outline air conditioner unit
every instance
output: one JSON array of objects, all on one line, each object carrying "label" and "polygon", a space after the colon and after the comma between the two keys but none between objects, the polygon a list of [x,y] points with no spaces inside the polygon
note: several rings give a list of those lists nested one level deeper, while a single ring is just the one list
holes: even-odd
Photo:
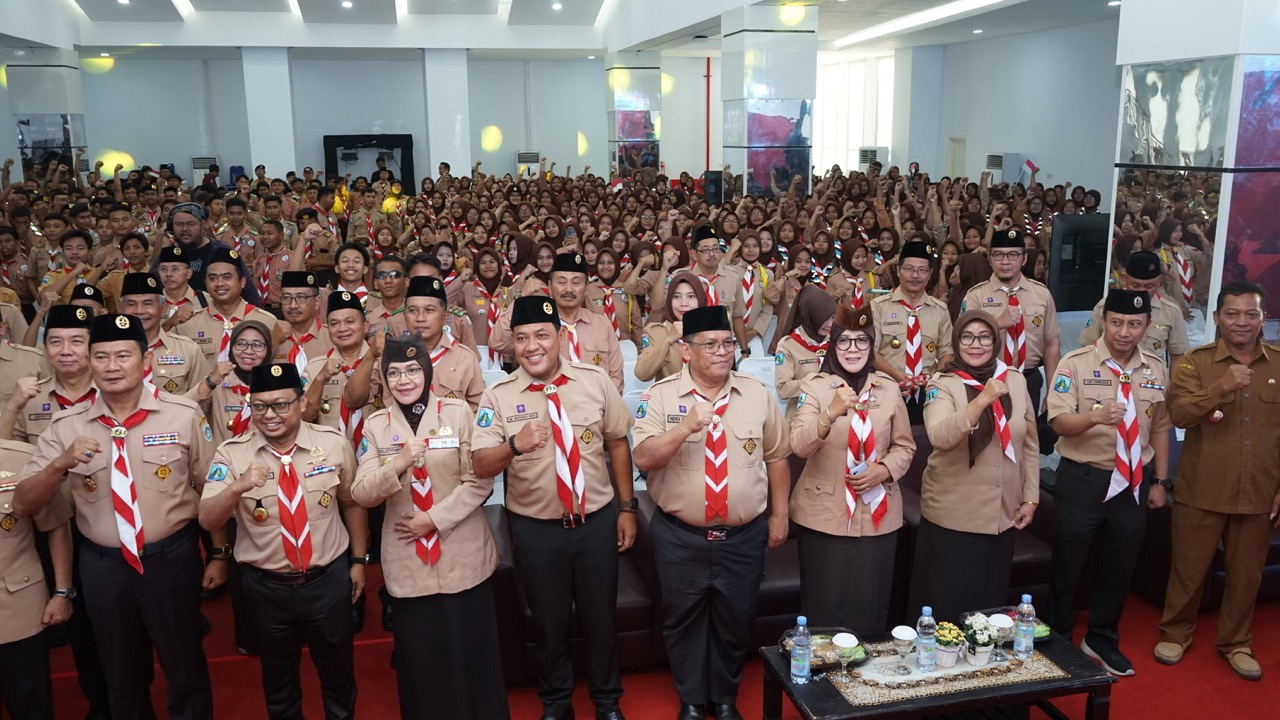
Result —
[{"label": "air conditioner unit", "polygon": [[191,157],[192,174],[190,183],[194,188],[207,171],[208,172],[211,166],[220,164],[217,156]]},{"label": "air conditioner unit", "polygon": [[878,162],[886,166],[888,165],[889,155],[889,148],[876,146],[869,146],[858,148],[858,169],[862,172],[866,173],[871,163]]},{"label": "air conditioner unit", "polygon": [[1006,183],[1013,184],[1025,180],[1029,180],[1029,172],[1025,165],[1025,155],[1018,153],[1000,153],[986,155],[985,169],[992,172],[993,183]]},{"label": "air conditioner unit", "polygon": [[358,152],[354,150],[344,150],[339,154],[339,158],[343,163],[352,164],[358,161],[359,157]]},{"label": "air conditioner unit", "polygon": [[386,162],[394,162],[394,152],[390,150],[380,150],[377,155],[377,159]]}]

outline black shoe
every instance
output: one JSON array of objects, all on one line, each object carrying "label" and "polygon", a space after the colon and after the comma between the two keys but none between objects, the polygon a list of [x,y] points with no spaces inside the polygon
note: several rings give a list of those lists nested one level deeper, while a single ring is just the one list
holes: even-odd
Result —
[{"label": "black shoe", "polygon": [[704,716],[704,708],[700,706],[687,704],[682,704],[676,720],[701,720]]},{"label": "black shoe", "polygon": [[567,713],[562,715],[557,715],[544,709],[541,720],[575,720],[574,710],[571,706]]},{"label": "black shoe", "polygon": [[739,712],[734,704],[712,704],[708,703],[708,709],[716,720],[743,720],[742,716]]},{"label": "black shoe", "polygon": [[596,720],[625,720],[624,716],[619,709],[615,708],[607,711],[596,710]]},{"label": "black shoe", "polygon": [[211,625],[207,617],[202,613],[200,615],[200,622],[201,632],[202,636],[210,634],[211,629]]},{"label": "black shoe", "polygon": [[363,628],[365,620],[365,609],[366,601],[363,595],[352,605],[352,626],[353,634],[359,634]]},{"label": "black shoe", "polygon": [[1092,647],[1086,640],[1082,640],[1080,648],[1085,655],[1100,663],[1109,674],[1119,677],[1131,676],[1135,674],[1134,668],[1124,655],[1120,653],[1118,649],[1113,647],[1108,643],[1099,643],[1097,647]]}]

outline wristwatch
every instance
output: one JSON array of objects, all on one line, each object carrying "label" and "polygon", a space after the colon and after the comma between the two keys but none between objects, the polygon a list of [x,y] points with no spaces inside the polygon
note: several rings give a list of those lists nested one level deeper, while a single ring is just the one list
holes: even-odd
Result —
[{"label": "wristwatch", "polygon": [[626,513],[636,513],[638,510],[638,500],[635,496],[626,501],[620,500],[619,499],[620,511]]},{"label": "wristwatch", "polygon": [[363,556],[358,556],[352,555],[350,559],[352,564],[366,566],[370,563],[370,554],[366,552]]},{"label": "wristwatch", "polygon": [[211,548],[209,551],[209,559],[211,560],[228,561],[232,559],[233,553],[233,546],[229,544],[223,546]]},{"label": "wristwatch", "polygon": [[218,386],[218,382],[213,379],[211,375],[207,375],[204,380],[207,386],[211,389],[216,389]]},{"label": "wristwatch", "polygon": [[1159,486],[1163,488],[1167,491],[1172,491],[1174,485],[1173,480],[1167,478],[1163,479],[1155,479],[1154,484]]},{"label": "wristwatch", "polygon": [[515,441],[515,435],[509,435],[507,444],[513,456],[520,456],[524,454],[517,447]]},{"label": "wristwatch", "polygon": [[78,595],[78,590],[73,586],[68,586],[70,587],[55,589],[54,594],[56,596],[64,598],[68,600],[74,600]]}]

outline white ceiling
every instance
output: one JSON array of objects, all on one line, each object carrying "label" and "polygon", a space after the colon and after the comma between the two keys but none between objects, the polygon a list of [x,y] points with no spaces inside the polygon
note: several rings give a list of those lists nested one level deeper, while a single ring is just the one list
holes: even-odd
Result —
[{"label": "white ceiling", "polygon": [[203,12],[283,12],[288,13],[293,11],[288,0],[189,0],[196,11]]},{"label": "white ceiling", "polygon": [[[594,26],[604,0],[513,0],[508,21],[510,25],[575,25]],[[553,10],[552,5],[557,2],[563,6],[561,10]],[[622,0],[629,2],[644,2],[644,0]]]},{"label": "white ceiling", "polygon": [[310,23],[367,24],[397,24],[396,0],[351,0],[352,8],[343,8],[340,0],[297,0],[304,21]]},{"label": "white ceiling", "polygon": [[179,22],[184,19],[172,0],[132,0],[126,5],[114,0],[74,0],[90,20],[97,22]]},{"label": "white ceiling", "polygon": [[498,13],[499,5],[498,0],[407,0],[408,12],[414,14],[429,14],[438,15],[461,14],[473,14],[492,15]]}]

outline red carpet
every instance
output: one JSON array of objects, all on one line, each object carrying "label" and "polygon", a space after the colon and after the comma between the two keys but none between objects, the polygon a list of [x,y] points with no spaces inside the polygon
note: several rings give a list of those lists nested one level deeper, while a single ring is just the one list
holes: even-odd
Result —
[{"label": "red carpet", "polygon": [[[1126,720],[1204,717],[1211,715],[1224,719],[1272,717],[1280,700],[1280,605],[1261,605],[1254,619],[1255,651],[1265,673],[1262,682],[1241,681],[1214,649],[1214,616],[1202,616],[1192,647],[1181,664],[1170,668],[1155,663],[1151,651],[1157,641],[1158,609],[1138,597],[1130,597],[1122,627],[1122,649],[1135,664],[1137,675],[1121,680],[1113,691],[1112,717]],[[230,602],[225,597],[204,607],[215,630],[204,640],[215,691],[215,711],[218,718],[265,718],[257,659],[236,655],[231,633]],[[377,614],[381,608],[373,591],[380,581],[376,568],[371,568],[366,629],[357,637],[355,659],[359,685],[358,716],[365,718],[397,718],[398,712],[395,672],[390,668],[391,638],[381,630]],[[679,705],[666,670],[625,673],[622,709],[630,720],[671,720]],[[60,648],[53,653],[55,703],[59,720],[81,720],[88,708],[77,687],[69,648]],[[738,705],[747,719],[761,717],[761,662],[748,663]],[[513,686],[508,694],[513,720],[537,719],[541,708],[533,686]],[[303,680],[307,717],[323,717],[313,668],[304,661]],[[595,714],[581,682],[575,694],[576,717],[588,720]],[[1084,718],[1083,697],[1060,700],[1059,706],[1073,718]],[[155,707],[163,718],[164,700],[163,681],[159,679],[153,689]],[[784,718],[800,717],[788,706]],[[1031,717],[1044,718],[1037,710]]]}]

